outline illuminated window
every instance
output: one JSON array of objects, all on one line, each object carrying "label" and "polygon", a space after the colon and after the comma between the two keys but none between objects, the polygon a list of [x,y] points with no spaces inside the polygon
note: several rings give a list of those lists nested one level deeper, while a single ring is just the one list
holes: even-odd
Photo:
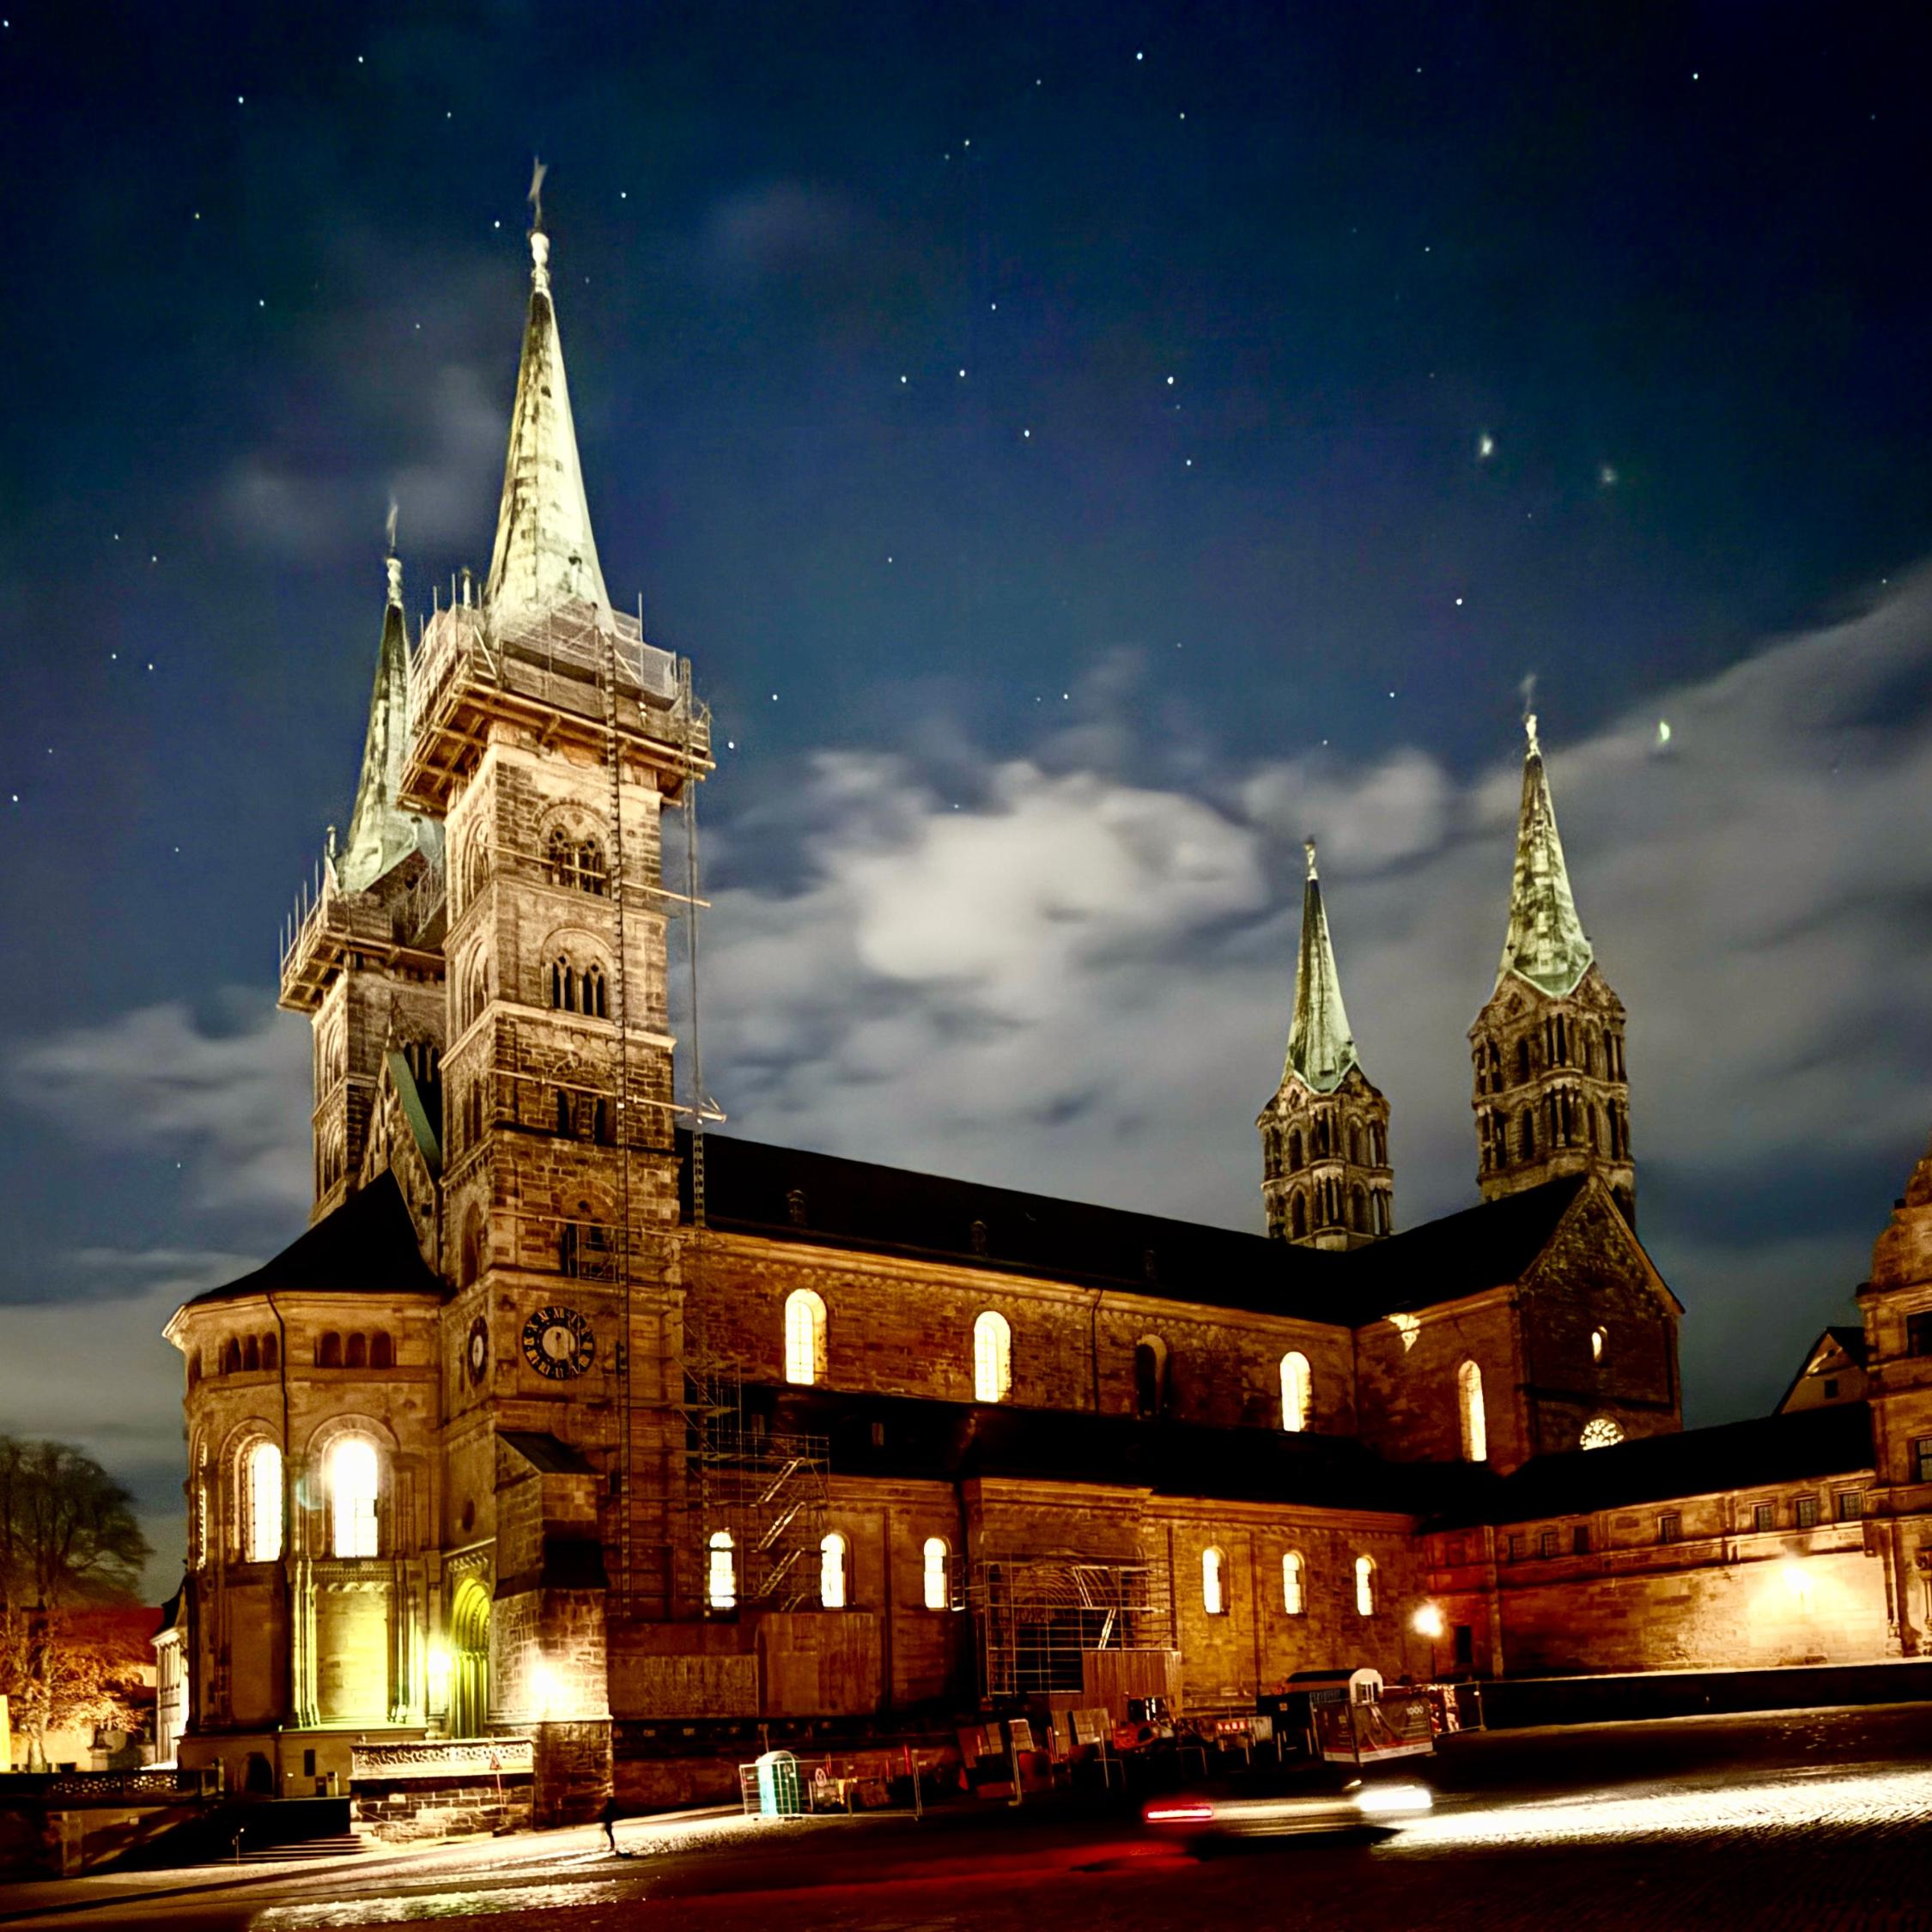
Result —
[{"label": "illuminated window", "polygon": [[1624,1439],[1622,1428],[1613,1419],[1605,1417],[1598,1417],[1587,1423],[1581,1432],[1579,1446],[1586,1450],[1616,1445]]},{"label": "illuminated window", "polygon": [[1591,1348],[1593,1361],[1600,1362],[1602,1358],[1607,1333],[1601,1326],[1592,1330],[1591,1338]]},{"label": "illuminated window", "polygon": [[1458,1368],[1457,1382],[1461,1450],[1464,1460],[1479,1462],[1487,1460],[1486,1415],[1480,1369],[1473,1361],[1466,1359]]},{"label": "illuminated window", "polygon": [[1284,1555],[1282,1565],[1284,1607],[1287,1614],[1297,1617],[1306,1613],[1306,1580],[1304,1559],[1299,1552],[1291,1552]]},{"label": "illuminated window", "polygon": [[374,1557],[378,1554],[377,1504],[380,1468],[376,1446],[366,1437],[351,1436],[340,1438],[331,1452],[328,1462],[328,1484],[331,1516],[331,1554],[339,1558]]},{"label": "illuminated window", "polygon": [[811,1290],[799,1289],[788,1295],[785,1305],[785,1373],[787,1382],[809,1386],[822,1380],[826,1371],[826,1309],[823,1300]]},{"label": "illuminated window", "polygon": [[1355,1564],[1355,1590],[1357,1613],[1364,1618],[1370,1617],[1376,1613],[1376,1566],[1371,1558],[1363,1554],[1357,1558]]},{"label": "illuminated window", "polygon": [[707,1599],[710,1609],[720,1611],[735,1608],[737,1600],[734,1546],[730,1532],[718,1531],[709,1537]]},{"label": "illuminated window", "polygon": [[242,1560],[248,1563],[272,1562],[281,1556],[283,1534],[282,1455],[276,1443],[260,1438],[245,1450],[240,1465],[242,1511],[241,1533]]},{"label": "illuminated window", "polygon": [[1011,1328],[1005,1318],[996,1311],[987,1310],[978,1315],[974,1327],[975,1400],[985,1404],[1005,1401],[1011,1393]]},{"label": "illuminated window", "polygon": [[1308,1358],[1298,1351],[1290,1351],[1280,1361],[1281,1409],[1281,1428],[1289,1432],[1301,1432],[1307,1428],[1310,1407],[1310,1370]]},{"label": "illuminated window", "polygon": [[825,1609],[842,1609],[847,1606],[846,1541],[841,1534],[830,1533],[821,1542],[821,1604]]},{"label": "illuminated window", "polygon": [[209,1517],[210,1509],[207,1448],[204,1444],[199,1453],[193,1503],[193,1520],[191,1527],[193,1564],[197,1570],[205,1566],[209,1558]]},{"label": "illuminated window", "polygon": [[950,1548],[944,1539],[936,1536],[927,1539],[923,1546],[922,1578],[924,1607],[929,1610],[945,1611],[950,1607]]},{"label": "illuminated window", "polygon": [[1203,1608],[1208,1615],[1220,1615],[1225,1612],[1223,1581],[1224,1553],[1219,1548],[1212,1546],[1203,1550],[1201,1560]]}]

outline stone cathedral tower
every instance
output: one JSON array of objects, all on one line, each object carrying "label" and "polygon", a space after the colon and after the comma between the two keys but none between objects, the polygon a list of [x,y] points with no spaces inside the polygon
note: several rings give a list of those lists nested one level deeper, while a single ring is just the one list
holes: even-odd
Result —
[{"label": "stone cathedral tower", "polygon": [[1493,991],[1469,1032],[1473,1057],[1473,1095],[1479,1150],[1479,1183],[1485,1200],[1515,1193],[1562,1176],[1592,1170],[1600,1174],[1627,1220],[1634,1226],[1635,1192],[1624,1052],[1625,1008],[1601,972],[1577,914],[1534,715],[1525,720],[1528,738],[1508,934]]},{"label": "stone cathedral tower", "polygon": [[283,961],[279,999],[282,1007],[309,1015],[313,1026],[314,1202],[311,1219],[319,1221],[358,1188],[390,1055],[397,1055],[392,1085],[432,1127],[440,1116],[440,1057],[443,1036],[441,827],[401,805],[399,793],[410,732],[407,637],[399,559],[387,559],[387,592],[361,769],[345,847],[337,848],[332,830],[316,896],[291,929]]},{"label": "stone cathedral tower", "polygon": [[1262,1139],[1264,1204],[1269,1236],[1323,1249],[1352,1249],[1391,1231],[1392,1178],[1387,1152],[1388,1103],[1362,1072],[1345,1008],[1315,862],[1315,845],[1309,842],[1293,1018],[1281,1085],[1256,1122]]}]

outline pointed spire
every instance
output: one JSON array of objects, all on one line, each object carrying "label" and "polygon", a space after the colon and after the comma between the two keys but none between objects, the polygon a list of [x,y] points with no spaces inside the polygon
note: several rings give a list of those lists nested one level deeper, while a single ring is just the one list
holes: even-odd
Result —
[{"label": "pointed spire", "polygon": [[1564,998],[1574,990],[1593,963],[1594,954],[1577,914],[1538,735],[1535,714],[1525,716],[1527,745],[1509,927],[1498,976],[1498,985],[1512,972],[1551,997]]},{"label": "pointed spire", "polygon": [[536,616],[572,601],[609,609],[592,531],[548,270],[550,239],[543,228],[539,194],[544,168],[539,163],[530,196],[537,210],[530,240],[532,259],[532,289],[509,438],[499,516],[484,603],[497,618]]},{"label": "pointed spire", "polygon": [[1297,1077],[1315,1093],[1334,1092],[1358,1061],[1343,1000],[1317,872],[1315,843],[1306,842],[1307,866],[1294,1010],[1284,1078]]},{"label": "pointed spire", "polygon": [[337,881],[346,892],[368,890],[420,844],[423,829],[419,821],[398,808],[398,800],[409,737],[408,652],[399,559],[392,554],[386,557],[387,597],[360,780],[346,844],[334,860]]}]

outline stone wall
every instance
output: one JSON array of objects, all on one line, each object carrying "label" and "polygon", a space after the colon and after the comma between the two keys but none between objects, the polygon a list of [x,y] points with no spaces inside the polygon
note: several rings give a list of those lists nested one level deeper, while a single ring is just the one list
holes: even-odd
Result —
[{"label": "stone wall", "polygon": [[355,1820],[381,1841],[397,1843],[528,1828],[533,1821],[532,1777],[526,1772],[497,1777],[472,1775],[424,1779],[357,1779],[353,1790]]}]

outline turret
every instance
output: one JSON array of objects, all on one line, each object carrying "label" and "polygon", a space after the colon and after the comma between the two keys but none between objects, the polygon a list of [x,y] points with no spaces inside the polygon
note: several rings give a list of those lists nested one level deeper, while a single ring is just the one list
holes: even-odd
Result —
[{"label": "turret", "polygon": [[1306,846],[1307,867],[1293,1016],[1281,1084],[1256,1121],[1262,1142],[1264,1205],[1269,1236],[1327,1249],[1353,1248],[1391,1231],[1393,1182],[1387,1151],[1388,1103],[1363,1072],[1345,1009],[1312,841]]},{"label": "turret", "polygon": [[1471,1030],[1480,1189],[1485,1200],[1517,1192],[1562,1176],[1593,1170],[1600,1174],[1627,1219],[1634,1225],[1634,1187],[1624,1051],[1625,1008],[1602,975],[1577,913],[1534,715],[1526,720],[1527,744],[1508,932],[1494,987]]}]

